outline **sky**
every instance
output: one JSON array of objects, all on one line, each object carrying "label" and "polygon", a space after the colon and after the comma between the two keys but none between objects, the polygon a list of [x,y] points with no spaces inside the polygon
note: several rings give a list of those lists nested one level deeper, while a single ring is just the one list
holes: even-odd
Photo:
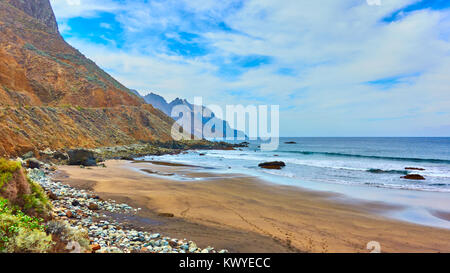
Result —
[{"label": "sky", "polygon": [[50,0],[55,11],[61,33],[67,41],[129,88],[138,90],[142,95],[152,92],[162,95],[169,100],[179,97],[193,101],[194,96],[203,96],[204,104],[280,105],[280,136],[450,136],[450,0],[440,0],[220,0]]}]

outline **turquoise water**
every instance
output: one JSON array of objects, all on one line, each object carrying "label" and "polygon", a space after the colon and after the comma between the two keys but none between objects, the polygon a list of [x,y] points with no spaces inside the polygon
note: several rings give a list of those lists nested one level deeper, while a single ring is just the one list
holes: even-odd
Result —
[{"label": "turquoise water", "polygon": [[[301,187],[316,190],[334,192],[356,199],[367,201],[387,203],[404,207],[404,210],[394,212],[391,216],[412,222],[450,228],[450,222],[435,217],[432,211],[437,211],[450,213],[450,138],[281,138],[278,150],[270,152],[263,152],[258,149],[260,143],[252,142],[248,148],[232,151],[194,151],[183,155],[152,158],[158,160],[192,164],[211,168],[210,172],[227,173],[238,173],[252,175],[272,183]],[[281,170],[266,170],[259,168],[258,164],[267,161],[284,161],[287,166]],[[425,181],[406,180],[401,177],[407,174],[419,174],[425,177]],[[410,167],[425,170],[405,170]],[[285,142],[296,142],[296,144],[285,144]],[[198,155],[205,152],[205,156]]]}]

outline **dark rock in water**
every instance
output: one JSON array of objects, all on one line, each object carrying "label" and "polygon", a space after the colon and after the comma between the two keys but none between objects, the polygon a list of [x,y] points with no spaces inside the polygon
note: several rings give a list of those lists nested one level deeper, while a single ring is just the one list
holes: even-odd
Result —
[{"label": "dark rock in water", "polygon": [[284,143],[286,144],[297,144],[297,142],[291,141],[287,142]]},{"label": "dark rock in water", "polygon": [[406,167],[405,170],[413,170],[420,171],[424,171],[427,169],[412,167]]},{"label": "dark rock in water", "polygon": [[31,158],[26,161],[26,167],[32,169],[40,169],[43,165],[43,163],[39,161],[35,158]]},{"label": "dark rock in water", "polygon": [[381,174],[379,173],[384,173],[386,172],[380,169],[371,169],[369,170],[368,171],[368,172],[372,173]]},{"label": "dark rock in water", "polygon": [[34,153],[31,151],[28,152],[23,155],[22,154],[22,159],[29,159],[34,157]]},{"label": "dark rock in water", "polygon": [[68,151],[69,161],[69,165],[73,165],[92,166],[96,166],[97,164],[97,156],[93,151],[82,149],[73,149],[75,150],[70,150]]},{"label": "dark rock in water", "polygon": [[241,142],[243,143],[235,144],[234,147],[239,148],[245,148],[249,146],[251,144],[248,142]]},{"label": "dark rock in water", "polygon": [[411,174],[407,175],[400,178],[411,180],[426,180],[423,176],[416,174]]},{"label": "dark rock in water", "polygon": [[277,169],[279,170],[286,166],[285,162],[277,161],[275,162],[267,162],[259,164],[259,167],[266,169]]},{"label": "dark rock in water", "polygon": [[134,158],[130,156],[124,156],[120,158],[121,160],[134,161]]},{"label": "dark rock in water", "polygon": [[200,156],[206,156],[206,154],[202,153],[200,154],[198,155]]}]

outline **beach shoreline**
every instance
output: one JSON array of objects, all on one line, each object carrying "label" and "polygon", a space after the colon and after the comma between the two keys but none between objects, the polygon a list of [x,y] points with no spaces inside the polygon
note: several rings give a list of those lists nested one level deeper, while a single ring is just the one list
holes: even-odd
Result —
[{"label": "beach shoreline", "polygon": [[[209,173],[193,166],[154,164],[150,162],[106,161],[107,168],[80,168],[76,166],[61,166],[53,178],[71,186],[91,189],[104,198],[111,198],[120,202],[125,201],[134,207],[142,208],[141,216],[161,221],[162,225],[145,227],[175,237],[187,237],[201,244],[208,244],[236,252],[369,252],[366,248],[368,242],[376,241],[381,244],[383,252],[450,252],[450,230],[428,227],[389,219],[378,215],[377,211],[394,211],[398,208],[380,203],[348,203],[336,201],[336,194],[311,191],[294,187],[270,184],[253,177],[244,175],[223,175]],[[170,175],[184,177],[185,181],[173,179]],[[174,218],[161,216],[174,214]]]}]

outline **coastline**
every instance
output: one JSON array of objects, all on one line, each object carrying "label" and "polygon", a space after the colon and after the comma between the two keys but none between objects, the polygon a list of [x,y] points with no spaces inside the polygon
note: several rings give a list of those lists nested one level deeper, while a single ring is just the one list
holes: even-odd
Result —
[{"label": "coastline", "polygon": [[[204,172],[191,166],[167,166],[163,164],[152,164],[148,162],[135,163],[114,160],[106,162],[107,168],[89,168],[83,169],[73,166],[61,166],[54,179],[75,187],[92,189],[103,198],[112,198],[119,201],[125,201],[134,207],[141,207],[140,216],[161,221],[160,225],[146,227],[174,237],[188,237],[200,244],[207,244],[237,252],[370,252],[365,248],[368,242],[377,241],[381,244],[383,252],[449,252],[450,230],[423,226],[390,219],[380,216],[375,212],[384,211],[396,211],[395,207],[369,202],[351,204],[337,201],[334,194],[304,190],[296,187],[269,184],[254,177],[242,175],[223,175]],[[162,174],[182,175],[187,181],[178,181]],[[162,216],[173,214],[173,218]]]}]

